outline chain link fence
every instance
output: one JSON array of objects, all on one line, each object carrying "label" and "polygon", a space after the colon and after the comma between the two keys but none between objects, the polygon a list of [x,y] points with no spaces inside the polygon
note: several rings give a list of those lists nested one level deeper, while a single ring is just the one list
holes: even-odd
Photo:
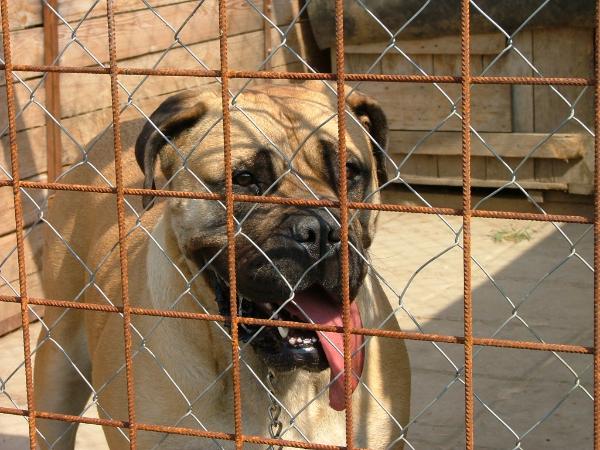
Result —
[{"label": "chain link fence", "polygon": [[[1,295],[0,301],[21,304],[24,355],[21,363],[0,380],[0,394],[12,405],[0,407],[0,414],[23,416],[29,425],[29,447],[59,448],[77,423],[112,427],[135,449],[139,433],[161,432],[161,440],[152,448],[170,448],[169,439],[178,434],[203,439],[200,448],[258,444],[272,448],[354,448],[353,419],[360,413],[353,408],[350,377],[345,378],[346,443],[342,446],[311,441],[298,420],[314,400],[325,394],[329,385],[305,405],[286,405],[276,396],[276,380],[270,372],[266,379],[257,374],[244,355],[245,348],[267,327],[287,327],[318,331],[334,331],[343,335],[344,372],[352,371],[351,336],[363,335],[367,349],[371,339],[398,339],[429,342],[450,366],[453,375],[422,409],[412,411],[408,424],[389,414],[395,436],[385,447],[423,448],[411,442],[410,429],[436,407],[453,385],[464,385],[465,448],[474,449],[474,408],[484,408],[513,438],[506,448],[523,449],[525,438],[550,418],[577,391],[594,404],[594,448],[600,448],[597,405],[599,372],[597,307],[600,296],[595,269],[598,259],[598,210],[594,217],[548,214],[538,200],[520,185],[519,170],[566,123],[575,123],[596,140],[598,106],[598,12],[595,17],[596,40],[594,78],[546,77],[515,44],[516,37],[552,0],[545,0],[513,31],[507,32],[475,1],[460,1],[461,75],[431,75],[397,44],[402,32],[426,10],[435,7],[435,2],[427,1],[398,29],[388,29],[382,20],[371,12],[367,0],[354,2],[385,32],[389,41],[365,73],[345,73],[344,57],[344,1],[335,0],[335,51],[337,72],[321,74],[288,41],[289,35],[311,3],[307,0],[285,28],[251,0],[243,2],[277,35],[276,43],[256,71],[232,70],[228,54],[228,1],[218,2],[220,68],[210,67],[181,36],[194,17],[207,7],[204,0],[199,0],[185,21],[170,24],[148,0],[141,0],[172,36],[172,42],[148,67],[125,67],[117,63],[118,35],[115,25],[116,4],[107,1],[109,65],[103,62],[77,33],[100,2],[96,0],[77,23],[63,18],[53,4],[43,1],[60,23],[68,28],[72,36],[50,65],[13,65],[8,0],[1,0],[8,126],[1,133],[9,137],[11,167],[0,167],[0,187],[13,188],[17,245],[0,262],[0,278],[12,291],[12,295]],[[261,252],[260,246],[244,231],[244,222],[264,203],[324,209],[340,229],[340,251],[344,326],[340,329],[312,323],[283,321],[274,312],[268,320],[244,316],[236,282],[236,239],[242,238]],[[143,220],[149,206],[141,210],[132,199],[139,196],[192,199],[217,202],[226,213],[227,245],[216,252],[228,254],[229,309],[211,315],[202,299],[194,296],[193,283],[210,270],[211,260],[190,278],[180,272],[185,288],[165,311],[131,306],[127,244],[133,233],[142,233],[150,244],[169,257]],[[360,203],[348,199],[346,135],[347,121],[367,131],[346,104],[349,96],[365,82],[431,84],[447,102],[447,114],[397,163],[372,136],[371,142],[391,166],[389,179]],[[319,81],[337,100],[337,109],[324,124],[337,121],[340,179],[335,200],[320,198],[293,168],[294,158],[288,157],[237,100],[257,79]],[[154,76],[166,83],[173,77],[213,78],[220,86],[223,116],[210,127],[224,127],[225,195],[211,191],[208,185],[188,165],[189,156],[169,138],[138,103],[135,93]],[[510,423],[474,389],[473,365],[480,352],[489,347],[548,352],[573,376],[568,390],[540,417],[536,418],[524,432]],[[471,91],[473,86],[487,84],[544,85],[568,107],[569,115],[537,145],[533,147],[515,168],[509,164],[471,123]],[[474,217],[539,221],[550,223],[571,250],[523,296],[510,295],[472,254],[472,221]],[[348,228],[361,210],[434,215],[455,236],[450,244],[416,270],[404,286],[392,286],[349,239]],[[89,160],[100,138],[85,146],[59,117],[54,117],[38,96],[49,74],[59,72],[109,76],[113,118],[100,134],[114,138],[114,182]],[[521,312],[534,292],[566,263],[576,258],[594,276],[594,347],[546,342],[543,333]],[[153,350],[151,341],[164,320],[208,320],[231,341],[232,360],[203,391],[191,396],[177,385],[176,376]],[[36,194],[39,190],[84,192],[90,195],[109,195],[117,198],[118,241],[96,268],[88,265],[46,215],[47,201]],[[404,300],[405,293],[419,272],[454,248],[462,250],[464,270],[464,334],[450,335],[427,333]],[[101,386],[93,384],[52,333],[74,310],[118,315],[123,319],[124,351],[122,367]],[[461,208],[436,207],[403,177],[403,167],[421,144],[453,118],[461,121],[462,149],[462,204]],[[279,197],[268,194],[279,179],[260,196],[235,194],[233,188],[231,126],[233,112],[246,118],[287,164],[284,176],[293,177],[305,188],[310,199]],[[24,226],[23,202],[31,203],[37,212],[37,224],[59,240],[84,269],[88,280],[74,299],[39,298],[28,295],[25,239],[32,229]],[[160,189],[132,188],[123,185],[120,116],[133,110],[147,121],[183,162],[181,168]],[[79,159],[53,182],[27,181],[20,176],[17,121],[27,110],[40,109],[80,151]],[[44,344],[55,346],[87,385],[91,398],[80,415],[71,415],[35,409],[32,358]],[[377,278],[396,299],[394,314],[406,314],[417,331],[392,331],[381,328],[355,328],[350,321],[349,258],[356,253],[369,267],[369,276]],[[141,357],[150,358],[186,406],[183,414],[171,425],[137,421],[134,360]],[[473,332],[472,267],[482,270],[512,312],[489,337],[476,337]],[[508,173],[507,182],[473,204],[471,190],[471,140],[483,145]],[[470,17],[479,14],[506,38],[506,47],[479,73],[470,73]],[[206,395],[226,378],[233,384],[233,433],[210,429],[198,409]],[[271,404],[264,417],[269,426],[269,436],[246,434],[243,427],[241,373],[248,373]],[[539,212],[521,213],[480,209],[484,203],[509,188],[516,188]],[[127,419],[113,418],[99,400],[117,377],[125,375],[127,383]],[[121,301],[109,297],[95,279],[105,261],[116,256],[120,264]],[[381,190],[399,183],[419,199],[421,207],[370,202]],[[509,53],[517,56],[533,71],[534,76],[491,76],[487,74]],[[399,54],[413,67],[416,74],[372,73],[377,64],[388,54]],[[174,48],[184,52],[197,63],[197,68],[162,68],[161,63]],[[577,116],[577,104],[594,87],[596,123],[588,124]],[[278,53],[285,51],[296,59],[303,71],[289,72],[267,70]],[[70,423],[62,435],[51,441],[35,426],[41,418]],[[62,56],[74,46],[94,61],[94,66],[76,67],[60,65]],[[84,166],[102,180],[103,185],[80,185],[62,181]],[[24,367],[27,396],[26,406],[11,397],[10,382]],[[169,191],[170,182],[182,173],[194,177],[201,189],[190,191]],[[529,331],[529,339],[515,341],[498,337],[513,322],[519,322]],[[15,252],[18,258],[19,284],[14,286],[2,273],[2,267]],[[594,230],[594,262],[588,261],[577,248],[581,240]],[[59,307],[65,310],[52,324],[44,320],[34,306]],[[41,322],[44,337],[33,347],[29,346],[32,317]],[[589,224],[579,239],[573,239],[562,229],[562,223]],[[564,355],[570,353],[593,356],[583,368],[574,367]],[[290,289],[286,303],[294,303],[294,286],[263,251],[262,253]],[[560,91],[561,86],[581,86],[581,93],[572,101]],[[136,317],[156,317],[154,325],[144,332],[136,325]],[[90,289],[105,300],[103,304],[79,302]],[[178,309],[184,296],[192,296],[197,312]],[[27,90],[28,102],[15,106],[15,87]],[[252,204],[245,217],[233,216],[235,203]],[[464,361],[448,352],[446,344],[464,347]],[[40,72],[44,75],[32,87],[22,75]],[[593,370],[593,392],[581,382],[581,377]],[[450,83],[462,86],[457,99],[447,92]],[[141,76],[134,85],[122,81],[129,76]],[[361,387],[378,403],[369,386],[361,381]],[[91,418],[88,413],[95,407],[103,418]],[[251,336],[242,341],[239,334],[251,329]],[[231,88],[231,80],[241,80],[238,88]],[[449,217],[463,218],[458,227]]]}]

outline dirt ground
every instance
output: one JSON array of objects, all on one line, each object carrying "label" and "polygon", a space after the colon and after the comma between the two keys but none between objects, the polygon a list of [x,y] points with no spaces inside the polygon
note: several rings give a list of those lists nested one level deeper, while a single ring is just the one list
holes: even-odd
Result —
[{"label": "dirt ground", "polygon": [[[592,346],[593,337],[592,233],[588,225],[562,225],[558,228],[545,223],[473,219],[473,274],[474,334],[478,336]],[[475,353],[474,375],[475,403],[475,440],[477,449],[592,449],[592,359],[591,355],[555,354],[547,352],[478,347]],[[397,315],[403,329],[455,335],[463,334],[462,293],[462,252],[454,236],[461,223],[460,218],[425,215],[384,213],[380,216],[379,232],[371,252],[372,262],[390,287],[388,294],[393,305],[403,305]],[[462,381],[463,346],[454,344],[435,344],[411,340],[408,344],[412,370],[412,418],[407,437],[413,449],[464,449],[464,393]],[[0,405],[26,407],[23,368],[10,376],[22,361],[21,333],[17,332],[0,339],[0,379],[9,381],[0,387]],[[0,449],[19,450],[28,447],[26,420],[19,416],[0,415]],[[88,425],[80,428],[77,449],[105,449],[99,428]],[[32,335],[37,336],[39,328],[38,323],[32,327]]]}]

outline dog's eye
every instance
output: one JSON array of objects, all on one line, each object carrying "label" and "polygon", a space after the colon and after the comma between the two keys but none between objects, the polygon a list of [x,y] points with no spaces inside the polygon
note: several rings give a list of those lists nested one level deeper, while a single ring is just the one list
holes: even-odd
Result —
[{"label": "dog's eye", "polygon": [[358,165],[352,162],[348,162],[346,165],[346,171],[347,179],[349,180],[353,180],[360,175],[362,171]]},{"label": "dog's eye", "polygon": [[241,172],[236,174],[235,174],[233,178],[233,183],[240,186],[245,187],[250,186],[257,183],[253,175],[249,172]]}]

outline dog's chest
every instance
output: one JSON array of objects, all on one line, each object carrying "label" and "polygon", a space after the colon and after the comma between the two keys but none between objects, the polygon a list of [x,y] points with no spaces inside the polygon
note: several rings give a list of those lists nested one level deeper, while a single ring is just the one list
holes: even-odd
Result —
[{"label": "dog's chest", "polygon": [[[272,391],[275,395],[281,408],[280,418],[283,425],[283,439],[327,443],[341,445],[345,445],[345,418],[344,413],[333,410],[329,405],[329,396],[326,387],[330,380],[329,370],[318,373],[297,370],[292,372],[275,374],[272,386]],[[268,436],[268,426],[270,422],[267,408],[273,403],[269,401],[266,405],[262,402],[260,409],[254,408],[253,415],[247,414],[248,418],[253,417],[255,422],[252,427],[258,432],[262,429],[262,435]],[[250,399],[246,397],[244,401],[245,406]]]}]

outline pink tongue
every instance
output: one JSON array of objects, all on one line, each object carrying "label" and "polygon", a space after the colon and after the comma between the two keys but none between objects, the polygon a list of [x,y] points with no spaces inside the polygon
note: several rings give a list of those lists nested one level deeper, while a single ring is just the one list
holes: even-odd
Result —
[{"label": "pink tongue", "polygon": [[[342,307],[333,305],[331,301],[311,289],[311,290],[296,294],[295,301],[316,324],[342,326]],[[318,335],[331,369],[331,380],[344,371],[343,344],[343,334],[334,332],[326,332],[318,331]],[[352,363],[353,375],[351,381],[351,390],[353,393],[358,384],[364,365],[364,348],[355,353],[363,345],[364,335],[350,335],[350,353],[352,357]],[[329,388],[329,395],[330,405],[334,410],[341,411],[345,409],[344,392],[344,381],[346,374],[338,377]],[[356,302],[352,302],[350,306],[351,323],[354,328],[362,327],[361,317]]]}]

